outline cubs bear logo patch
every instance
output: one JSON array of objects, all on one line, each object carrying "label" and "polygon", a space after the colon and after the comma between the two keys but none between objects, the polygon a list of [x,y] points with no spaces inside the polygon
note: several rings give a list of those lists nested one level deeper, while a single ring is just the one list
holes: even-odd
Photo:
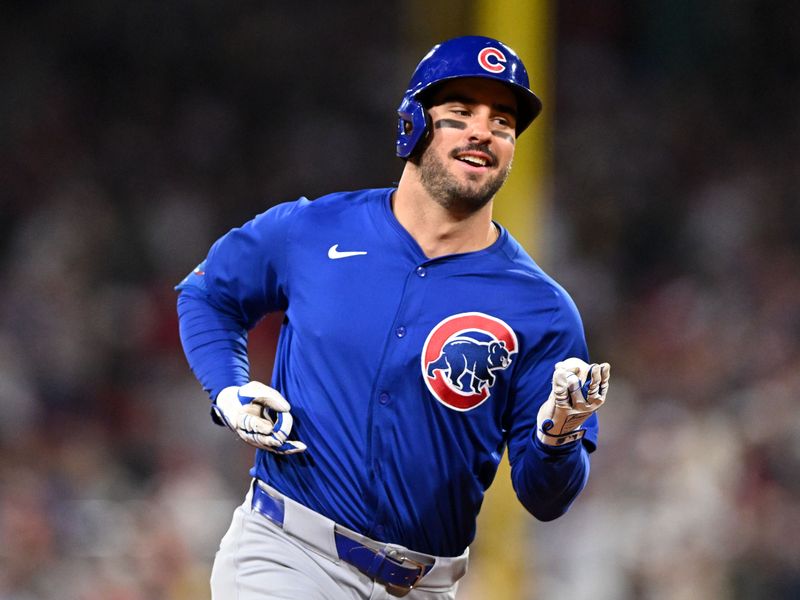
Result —
[{"label": "cubs bear logo patch", "polygon": [[486,314],[477,312],[468,312],[449,316],[438,323],[427,336],[421,356],[422,375],[429,390],[437,400],[449,408],[460,411],[472,410],[487,400],[496,381],[495,372],[507,369],[518,350],[518,341],[515,333],[504,321]]}]

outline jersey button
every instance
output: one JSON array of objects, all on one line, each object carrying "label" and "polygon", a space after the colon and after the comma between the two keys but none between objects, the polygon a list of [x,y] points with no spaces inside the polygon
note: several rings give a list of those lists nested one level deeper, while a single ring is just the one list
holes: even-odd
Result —
[{"label": "jersey button", "polygon": [[400,326],[396,329],[396,333],[397,337],[401,338],[405,336],[406,334],[406,329],[404,326]]},{"label": "jersey button", "polygon": [[421,266],[420,266],[416,268],[416,273],[419,277],[423,278],[426,276],[427,272],[425,268]]},{"label": "jersey button", "polygon": [[390,396],[388,393],[384,392],[380,394],[379,399],[380,404],[384,405],[388,404],[390,400]]}]

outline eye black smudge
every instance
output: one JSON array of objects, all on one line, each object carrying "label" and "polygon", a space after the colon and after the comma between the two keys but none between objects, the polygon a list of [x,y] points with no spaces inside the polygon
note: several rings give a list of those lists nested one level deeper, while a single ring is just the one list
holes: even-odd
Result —
[{"label": "eye black smudge", "polygon": [[441,119],[434,122],[434,127],[437,129],[445,127],[453,128],[463,130],[467,128],[467,126],[464,122],[452,119]]},{"label": "eye black smudge", "polygon": [[504,139],[512,144],[515,144],[515,138],[512,134],[502,131],[492,131],[492,135]]}]

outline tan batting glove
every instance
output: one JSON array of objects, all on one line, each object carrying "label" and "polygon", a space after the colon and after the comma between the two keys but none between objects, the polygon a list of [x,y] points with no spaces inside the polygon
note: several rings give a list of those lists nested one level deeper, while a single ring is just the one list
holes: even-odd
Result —
[{"label": "tan batting glove", "polygon": [[245,442],[258,448],[279,454],[292,454],[305,451],[307,447],[303,442],[287,440],[293,425],[289,402],[276,390],[258,381],[252,381],[242,386],[231,386],[223,389],[218,395],[213,407],[218,416]]},{"label": "tan batting glove", "polygon": [[542,443],[553,446],[560,446],[583,438],[585,431],[581,426],[605,401],[610,379],[610,365],[606,363],[590,365],[578,358],[573,357],[555,364],[551,393],[548,399],[540,408],[537,419],[537,436]]}]

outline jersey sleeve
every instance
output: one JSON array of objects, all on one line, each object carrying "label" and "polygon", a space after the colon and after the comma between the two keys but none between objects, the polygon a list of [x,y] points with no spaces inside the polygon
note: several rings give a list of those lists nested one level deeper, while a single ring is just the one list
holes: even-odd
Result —
[{"label": "jersey sleeve", "polygon": [[[287,240],[289,230],[299,210],[310,202],[304,198],[297,201],[277,205],[238,228],[233,229],[213,244],[202,268],[205,279],[205,286],[209,299],[222,309],[237,317],[244,327],[250,329],[268,312],[285,309],[287,304],[288,255],[289,247]],[[191,283],[184,280],[177,289]]]},{"label": "jersey sleeve", "polygon": [[213,401],[224,387],[246,383],[250,374],[247,353],[247,334],[266,313],[285,309],[288,305],[289,259],[288,233],[299,210],[310,201],[302,198],[296,201],[275,206],[238,228],[233,229],[214,243],[205,260],[175,287],[179,291],[178,306],[180,338],[190,367]]},{"label": "jersey sleeve", "polygon": [[587,483],[590,465],[588,453],[594,450],[597,440],[597,418],[594,414],[583,424],[587,432],[582,440],[557,448],[542,444],[536,434],[538,409],[548,398],[551,392],[553,371],[556,363],[570,357],[576,357],[588,362],[589,358],[581,320],[576,307],[565,291],[561,293],[549,319],[549,325],[536,346],[526,353],[525,362],[516,381],[509,423],[508,449],[512,480],[516,494],[527,510],[540,520],[551,520],[565,513]]}]

